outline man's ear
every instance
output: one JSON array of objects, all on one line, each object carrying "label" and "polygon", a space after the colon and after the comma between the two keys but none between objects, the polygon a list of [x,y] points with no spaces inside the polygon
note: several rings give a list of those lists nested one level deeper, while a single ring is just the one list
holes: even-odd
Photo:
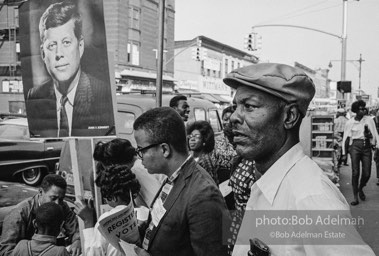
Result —
[{"label": "man's ear", "polygon": [[296,103],[291,103],[285,106],[285,113],[284,128],[286,129],[290,129],[296,126],[300,119],[300,113],[298,107]]},{"label": "man's ear", "polygon": [[43,62],[45,58],[44,48],[43,50],[43,44],[41,44],[40,48],[40,52]]},{"label": "man's ear", "polygon": [[84,52],[84,38],[82,35],[79,41],[79,46],[80,58],[81,58]]},{"label": "man's ear", "polygon": [[[38,227],[35,219],[33,219],[32,222],[33,226],[35,229],[37,231]],[[36,232],[36,233],[37,233],[38,232]]]},{"label": "man's ear", "polygon": [[161,149],[163,152],[163,156],[166,158],[170,156],[172,154],[171,149],[169,145],[170,144],[164,143],[161,144]]}]

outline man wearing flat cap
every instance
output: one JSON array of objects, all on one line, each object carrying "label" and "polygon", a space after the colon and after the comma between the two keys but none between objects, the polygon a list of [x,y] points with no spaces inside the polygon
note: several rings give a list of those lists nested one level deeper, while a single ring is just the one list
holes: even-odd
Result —
[{"label": "man wearing flat cap", "polygon": [[[232,255],[246,256],[250,247],[249,239],[257,238],[268,245],[272,255],[375,255],[370,247],[364,243],[353,225],[340,225],[332,230],[341,232],[345,234],[344,238],[336,239],[329,239],[326,233],[332,225],[317,223],[318,218],[323,219],[326,213],[332,217],[351,217],[349,206],[345,198],[314,161],[305,155],[299,141],[299,131],[302,120],[306,114],[308,106],[315,93],[315,87],[311,79],[300,70],[287,65],[271,63],[263,63],[237,69],[228,74],[224,81],[229,86],[236,89],[234,101],[236,105],[236,110],[229,119],[232,124],[237,153],[246,159],[255,161],[258,171],[264,175],[251,187],[251,192],[244,217]],[[308,223],[303,225],[293,221],[305,216],[306,213]],[[258,221],[261,216],[265,217],[264,225],[258,225]],[[278,223],[278,219],[287,221]]]}]

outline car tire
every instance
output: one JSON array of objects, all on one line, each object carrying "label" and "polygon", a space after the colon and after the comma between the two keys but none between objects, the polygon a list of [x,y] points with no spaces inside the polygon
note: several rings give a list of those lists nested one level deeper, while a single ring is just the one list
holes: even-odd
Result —
[{"label": "car tire", "polygon": [[42,181],[43,177],[43,169],[41,168],[32,168],[22,172],[21,177],[24,183],[28,184],[26,185],[36,186]]}]

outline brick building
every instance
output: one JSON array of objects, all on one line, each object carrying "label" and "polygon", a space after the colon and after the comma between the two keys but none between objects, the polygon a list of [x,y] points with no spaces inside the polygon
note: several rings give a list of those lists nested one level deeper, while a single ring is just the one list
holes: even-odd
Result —
[{"label": "brick building", "polygon": [[[199,36],[191,40],[175,41],[175,72],[174,76],[177,84],[176,90],[183,93],[187,92],[200,93],[209,100],[217,104],[230,103],[232,94],[230,87],[226,86],[222,81],[226,74],[234,69],[245,66],[258,63],[258,58],[250,54],[207,37],[203,36]],[[200,55],[197,60],[196,51],[201,40]]]}]

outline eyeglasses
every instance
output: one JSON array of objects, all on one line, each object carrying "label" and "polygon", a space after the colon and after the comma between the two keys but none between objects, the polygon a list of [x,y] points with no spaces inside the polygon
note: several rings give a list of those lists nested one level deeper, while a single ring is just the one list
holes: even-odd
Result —
[{"label": "eyeglasses", "polygon": [[138,157],[142,159],[143,157],[143,152],[151,148],[159,145],[163,143],[154,143],[156,144],[152,144],[145,147],[137,147],[135,151]]},{"label": "eyeglasses", "polygon": [[190,139],[192,138],[201,139],[202,138],[201,134],[193,134],[195,135],[191,134],[186,136],[188,137],[186,138]]}]

